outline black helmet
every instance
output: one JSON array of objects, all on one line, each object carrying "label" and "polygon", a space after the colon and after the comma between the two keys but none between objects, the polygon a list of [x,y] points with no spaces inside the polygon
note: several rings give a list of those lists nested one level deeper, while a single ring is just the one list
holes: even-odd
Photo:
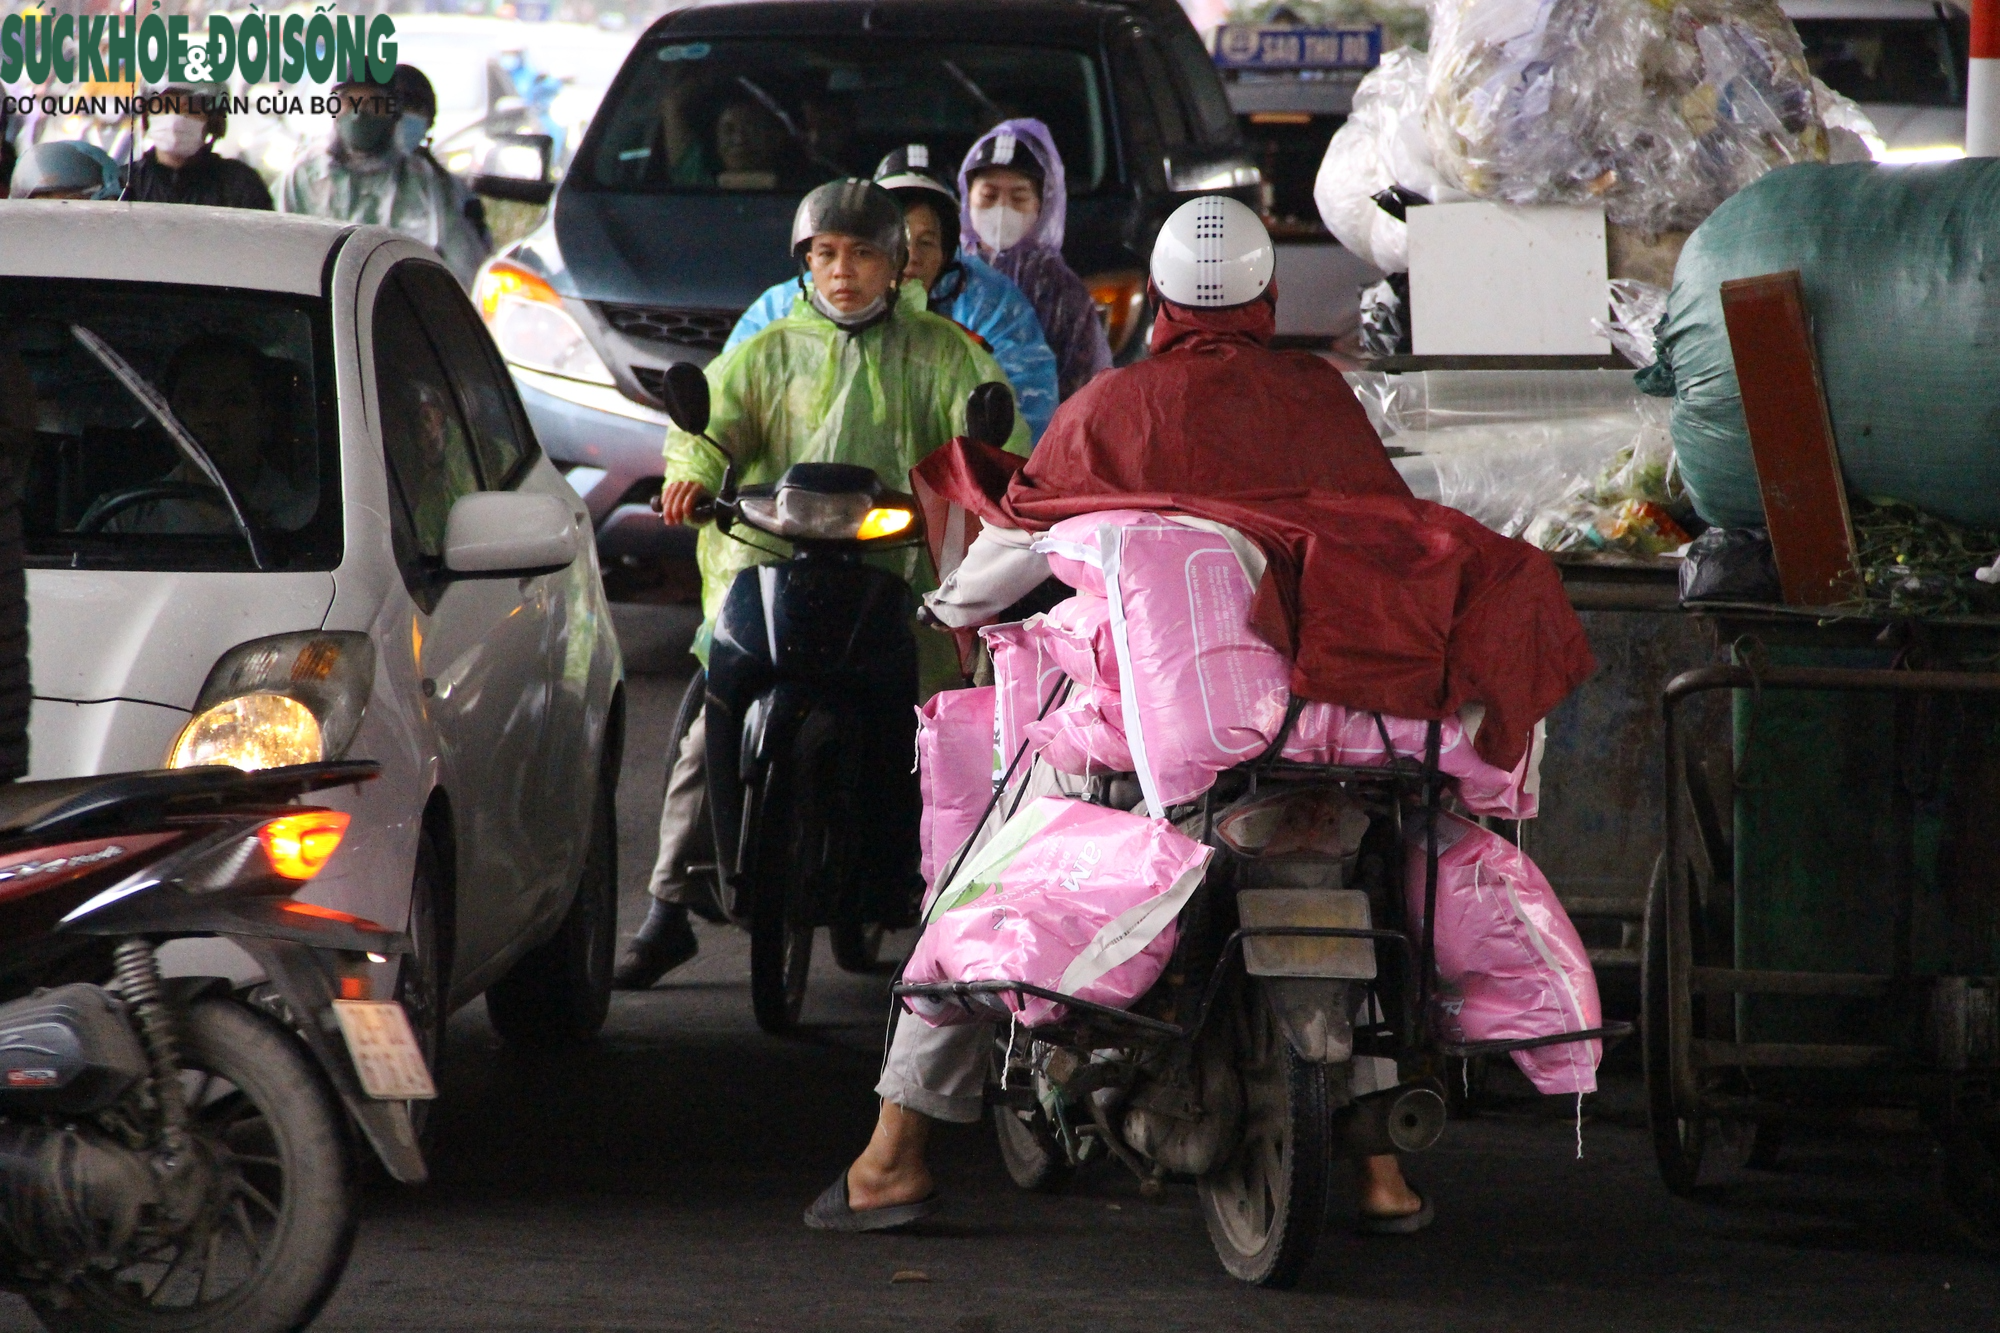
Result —
[{"label": "black helmet", "polygon": [[919,202],[930,207],[938,214],[947,263],[956,255],[959,236],[959,201],[954,191],[931,172],[931,155],[927,144],[909,144],[886,155],[875,170],[875,183],[892,194],[905,210]]},{"label": "black helmet", "polygon": [[901,207],[893,196],[872,182],[855,178],[842,178],[817,187],[803,199],[795,215],[792,233],[792,253],[802,263],[814,236],[832,233],[867,241],[892,256],[898,274],[907,262],[907,245]]}]

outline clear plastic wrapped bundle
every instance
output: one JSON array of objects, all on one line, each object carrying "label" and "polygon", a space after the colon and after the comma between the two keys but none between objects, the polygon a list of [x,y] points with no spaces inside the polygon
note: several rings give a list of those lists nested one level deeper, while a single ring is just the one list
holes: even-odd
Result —
[{"label": "clear plastic wrapped bundle", "polygon": [[1434,8],[1427,127],[1438,171],[1446,181],[1478,197],[1516,203],[1604,204],[1610,222],[1647,233],[1689,230],[1735,192],[1778,165],[1828,158],[1828,136],[1798,35],[1774,0],[1438,0]]}]

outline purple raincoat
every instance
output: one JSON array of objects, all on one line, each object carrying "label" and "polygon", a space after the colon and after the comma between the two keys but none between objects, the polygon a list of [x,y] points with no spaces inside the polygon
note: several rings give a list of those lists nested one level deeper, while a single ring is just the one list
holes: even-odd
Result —
[{"label": "purple raincoat", "polygon": [[1002,121],[974,144],[965,161],[973,162],[981,145],[1008,132],[1040,162],[1044,176],[1041,213],[1028,234],[1004,252],[988,255],[972,225],[968,174],[962,166],[958,181],[960,197],[968,202],[961,212],[961,243],[989,260],[993,267],[1014,281],[1032,304],[1057,363],[1060,397],[1066,399],[1113,363],[1097,305],[1085,285],[1061,257],[1066,218],[1066,189],[1063,163],[1045,124],[1033,118]]}]

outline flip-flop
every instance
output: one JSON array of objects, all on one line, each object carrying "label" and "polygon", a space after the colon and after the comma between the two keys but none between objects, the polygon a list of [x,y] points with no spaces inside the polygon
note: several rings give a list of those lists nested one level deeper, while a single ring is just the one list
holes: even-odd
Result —
[{"label": "flip-flop", "polygon": [[942,1204],[936,1193],[913,1203],[856,1211],[849,1205],[847,1175],[844,1170],[834,1183],[826,1189],[804,1213],[804,1224],[811,1229],[842,1232],[864,1232],[890,1230],[914,1223],[936,1212]]},{"label": "flip-flop", "polygon": [[1432,1202],[1425,1196],[1419,1194],[1421,1205],[1416,1212],[1397,1216],[1361,1215],[1356,1224],[1357,1232],[1364,1235],[1411,1235],[1426,1229],[1434,1222],[1435,1212]]}]

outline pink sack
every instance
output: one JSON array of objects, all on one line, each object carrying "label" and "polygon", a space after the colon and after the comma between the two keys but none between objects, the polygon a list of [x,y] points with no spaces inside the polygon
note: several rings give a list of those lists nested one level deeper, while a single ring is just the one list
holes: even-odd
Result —
[{"label": "pink sack", "polygon": [[992,790],[994,687],[941,691],[919,708],[916,750],[922,800],[920,831],[920,869],[929,893],[935,893],[938,876],[981,823]]},{"label": "pink sack", "polygon": [[1247,623],[1255,585],[1223,535],[1142,516],[1143,522],[1100,525],[1100,551],[1121,678],[1124,729],[1150,813],[1156,816],[1208,789],[1215,774],[1260,754],[1270,742],[1258,715],[1270,696],[1286,690],[1290,666],[1282,654],[1258,637]]},{"label": "pink sack", "polygon": [[[902,973],[906,982],[1010,980],[1033,984],[1092,1002],[1125,1009],[1147,991],[1163,971],[1175,947],[1177,915],[1201,880],[1210,852],[1168,823],[1061,797],[1042,797],[1022,808],[965,866],[928,909],[927,925]],[[910,1010],[932,1026],[1012,1016],[1029,1028],[1059,1020],[1063,1006],[1039,997],[1011,993],[974,999],[984,1013],[970,1013],[958,1002],[906,997]]]},{"label": "pink sack", "polygon": [[[1453,1041],[1515,1040],[1593,1029],[1602,1024],[1596,981],[1584,946],[1547,880],[1526,854],[1497,835],[1455,815],[1439,815],[1438,919],[1434,935],[1440,986],[1432,1019],[1440,1036]],[[1602,1045],[1593,1039],[1512,1052],[1515,1063],[1541,1093],[1593,1092]],[[1420,940],[1425,896],[1424,822],[1420,814],[1404,821],[1407,855],[1405,884],[1409,921]]]},{"label": "pink sack", "polygon": [[[1384,767],[1397,758],[1424,760],[1428,725],[1425,721],[1382,715],[1366,712],[1318,702],[1304,706],[1284,747],[1283,758],[1305,763]],[[1457,780],[1458,797],[1472,813],[1515,819],[1533,818],[1538,810],[1540,742],[1539,732],[1512,773],[1502,771],[1480,758],[1460,718],[1451,717],[1441,721],[1439,768]],[[1268,698],[1257,715],[1263,733],[1274,738],[1281,724],[1289,695],[1281,692]]]},{"label": "pink sack", "polygon": [[1109,602],[1102,596],[1080,594],[1063,601],[1038,618],[1043,647],[1063,672],[1083,686],[1102,686],[1115,695],[1120,686],[1115,647],[1111,634]]},{"label": "pink sack", "polygon": [[1025,731],[1030,750],[1059,772],[1077,776],[1092,776],[1133,771],[1132,755],[1121,726],[1122,705],[1117,693],[1099,688],[1080,687],[1072,693],[1070,701],[1044,719],[1028,724]]},{"label": "pink sack", "polygon": [[978,630],[992,660],[996,699],[992,739],[996,775],[1006,771],[1020,751],[1027,724],[1042,716],[1043,710],[1064,677],[1046,650],[1038,628],[1039,616],[1028,620],[987,626]]},{"label": "pink sack", "polygon": [[1133,510],[1109,510],[1089,513],[1062,520],[1036,539],[1033,549],[1046,556],[1053,575],[1082,594],[1098,597],[1106,597],[1106,586],[1102,570],[1098,534],[1103,525],[1122,526],[1140,524],[1168,527],[1181,527],[1170,519],[1154,512]]}]

